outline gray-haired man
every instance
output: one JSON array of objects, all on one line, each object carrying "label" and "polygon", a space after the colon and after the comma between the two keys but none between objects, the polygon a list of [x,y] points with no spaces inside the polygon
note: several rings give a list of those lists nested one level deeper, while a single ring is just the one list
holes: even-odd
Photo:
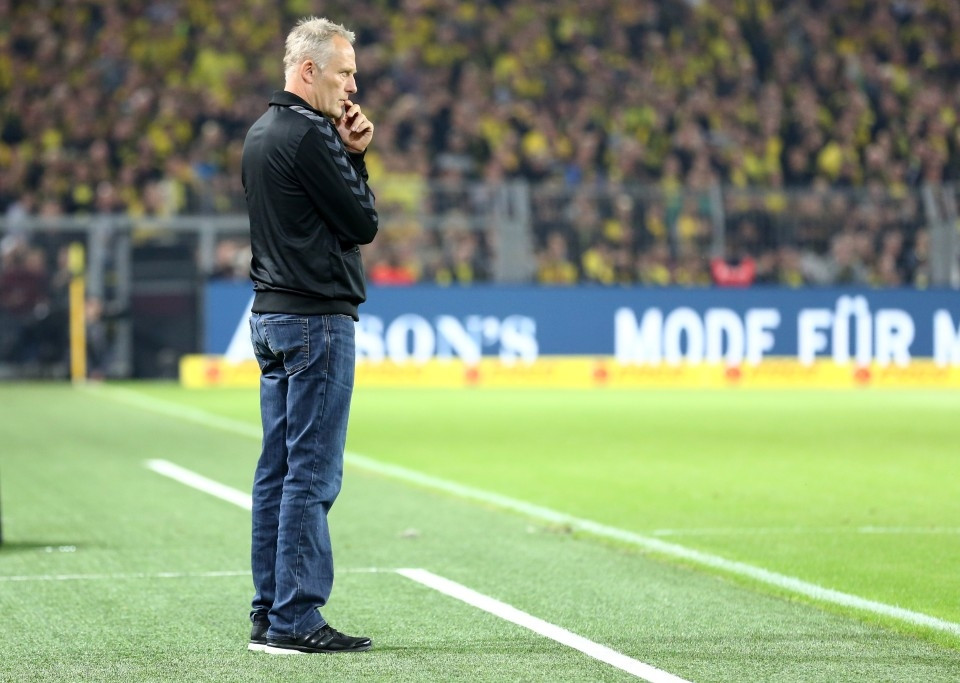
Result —
[{"label": "gray-haired man", "polygon": [[260,394],[263,441],[253,487],[252,565],[255,594],[252,604],[250,649],[279,654],[362,651],[371,648],[370,638],[344,635],[328,625],[318,610],[328,601],[333,582],[333,560],[326,515],[340,491],[346,434],[354,377],[354,324],[366,290],[358,245],[372,242],[378,230],[378,218],[363,158],[375,128],[351,98],[357,90],[353,33],[325,19],[310,18],[300,21],[286,39],[284,90],[273,94],[268,110],[249,130],[243,147],[242,174],[250,218],[252,257],[251,272],[255,293],[250,323],[254,351],[261,369]]}]

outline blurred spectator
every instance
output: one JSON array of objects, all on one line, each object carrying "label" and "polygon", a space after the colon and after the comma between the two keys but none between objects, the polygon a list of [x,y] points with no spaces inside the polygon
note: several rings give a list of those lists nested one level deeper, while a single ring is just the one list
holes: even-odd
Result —
[{"label": "blurred spectator", "polygon": [[[877,189],[906,201],[920,184],[960,181],[960,89],[960,3],[937,0],[885,3],[808,0],[787,3],[669,0],[504,0],[488,4],[450,0],[334,0],[322,8],[379,46],[360,57],[358,98],[377,125],[377,140],[367,162],[385,199],[411,211],[446,214],[453,208],[430,196],[424,184],[528,180],[562,191],[556,204],[534,198],[534,239],[546,250],[546,234],[561,229],[571,254],[590,281],[663,280],[660,240],[669,240],[670,282],[703,282],[706,263],[695,263],[692,249],[704,253],[718,216],[709,214],[712,190],[776,189],[752,209],[773,218],[757,223],[759,278],[782,282],[783,245],[802,246],[801,263],[839,255],[850,263],[833,265],[825,278],[890,285],[918,280],[910,263],[921,207],[892,216],[888,207],[873,206],[862,218],[870,235],[837,247],[833,237],[854,206],[798,206],[789,196],[794,187]],[[280,75],[283,36],[309,2],[68,0],[58,3],[0,3],[0,92],[6,105],[0,117],[0,207],[8,216],[81,214],[103,211],[162,217],[178,213],[243,212],[238,159],[245,130],[261,112]],[[418,277],[447,282],[478,282],[491,278],[492,241],[477,235],[451,237],[417,264]],[[620,188],[659,186],[663,206],[648,206]],[[599,205],[596,188],[606,188],[608,206]],[[113,195],[104,210],[100,190]]]},{"label": "blurred spectator", "polygon": [[223,238],[218,241],[215,249],[213,269],[209,276],[216,279],[241,280],[249,279],[250,266],[252,255],[248,239],[237,238]]},{"label": "blurred spectator", "polygon": [[439,254],[439,259],[434,263],[428,275],[436,284],[447,285],[454,284],[467,285],[490,280],[491,275],[487,266],[489,260],[484,243],[477,232],[469,229],[466,218],[457,212],[448,216],[445,222],[435,234],[441,237],[443,246]]},{"label": "blurred spectator", "polygon": [[802,287],[808,283],[808,279],[803,270],[800,252],[795,246],[785,245],[778,250],[778,265],[777,270],[776,283],[785,286],[793,288]]},{"label": "blurred spectator", "polygon": [[915,234],[913,246],[907,255],[905,261],[905,266],[909,281],[915,287],[923,289],[929,286],[929,271],[927,267],[929,261],[930,249],[929,234],[927,230],[920,230]]},{"label": "blurred spectator", "polygon": [[720,257],[714,257],[710,262],[710,269],[713,283],[721,287],[747,287],[753,284],[757,274],[757,262],[747,254],[746,256],[727,259]]},{"label": "blurred spectator", "polygon": [[0,310],[17,317],[29,317],[42,320],[48,314],[50,305],[49,276],[44,253],[41,249],[31,246],[22,238],[6,239],[0,263]]},{"label": "blurred spectator", "polygon": [[664,286],[672,284],[673,278],[669,251],[666,245],[661,243],[640,254],[637,263],[637,282],[645,285]]},{"label": "blurred spectator", "polygon": [[66,345],[62,337],[65,329],[65,303],[60,300],[60,282],[56,273],[51,273],[44,248],[29,243],[22,236],[9,236],[0,241],[0,357],[9,362],[32,366],[64,360],[59,357]]},{"label": "blurred spectator", "polygon": [[420,274],[411,253],[403,248],[402,244],[388,238],[382,241],[368,259],[369,265],[367,272],[368,279],[372,284],[381,285],[410,285],[416,283]]},{"label": "blurred spectator", "polygon": [[826,284],[837,285],[864,285],[869,283],[868,273],[857,247],[858,239],[857,235],[849,232],[843,232],[834,236],[831,243],[830,259],[826,264],[827,275]]},{"label": "blurred spectator", "polygon": [[537,282],[542,284],[559,285],[566,285],[578,283],[579,275],[577,267],[570,259],[569,248],[564,234],[558,230],[548,234],[546,248],[538,255]]}]

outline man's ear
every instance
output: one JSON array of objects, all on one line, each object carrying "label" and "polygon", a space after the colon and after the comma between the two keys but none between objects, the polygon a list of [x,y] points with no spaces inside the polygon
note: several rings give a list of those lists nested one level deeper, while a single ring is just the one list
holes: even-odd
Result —
[{"label": "man's ear", "polygon": [[315,64],[312,60],[305,60],[300,66],[300,73],[301,77],[304,82],[312,84],[314,79],[318,73],[318,70]]}]

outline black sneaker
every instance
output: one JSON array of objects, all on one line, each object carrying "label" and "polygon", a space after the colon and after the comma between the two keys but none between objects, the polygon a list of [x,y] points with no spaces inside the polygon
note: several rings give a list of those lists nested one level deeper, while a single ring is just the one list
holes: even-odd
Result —
[{"label": "black sneaker", "polygon": [[369,650],[373,646],[370,638],[349,636],[339,632],[327,624],[311,633],[299,638],[270,637],[263,651],[273,654],[325,653],[348,652],[357,652]]},{"label": "black sneaker", "polygon": [[267,644],[267,638],[266,634],[269,627],[269,621],[267,615],[262,612],[255,612],[250,616],[252,624],[250,639],[248,646],[248,650],[255,651],[265,651]]}]

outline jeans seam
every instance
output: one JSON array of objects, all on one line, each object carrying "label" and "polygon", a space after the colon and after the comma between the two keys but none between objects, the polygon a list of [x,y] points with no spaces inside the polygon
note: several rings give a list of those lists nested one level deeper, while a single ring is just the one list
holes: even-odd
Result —
[{"label": "jeans seam", "polygon": [[310,355],[309,320],[305,318],[301,319],[303,334],[304,360],[302,364],[298,367],[298,370],[306,367],[309,363]]},{"label": "jeans seam", "polygon": [[[320,458],[318,439],[323,419],[327,390],[326,383],[329,373],[329,367],[331,351],[330,344],[329,324],[326,318],[322,318],[325,347],[323,374],[324,379],[320,407],[315,421],[314,450],[317,455],[313,461],[310,481],[305,499],[301,509],[301,518],[298,532],[296,576],[296,597],[299,598],[301,591],[301,571],[302,555],[301,551],[304,535],[303,526],[310,494],[313,489]],[[305,318],[304,333],[305,343],[309,348],[309,323]],[[297,623],[295,619],[293,629],[294,638],[298,637],[297,628]],[[305,631],[304,636],[309,632]]]}]

